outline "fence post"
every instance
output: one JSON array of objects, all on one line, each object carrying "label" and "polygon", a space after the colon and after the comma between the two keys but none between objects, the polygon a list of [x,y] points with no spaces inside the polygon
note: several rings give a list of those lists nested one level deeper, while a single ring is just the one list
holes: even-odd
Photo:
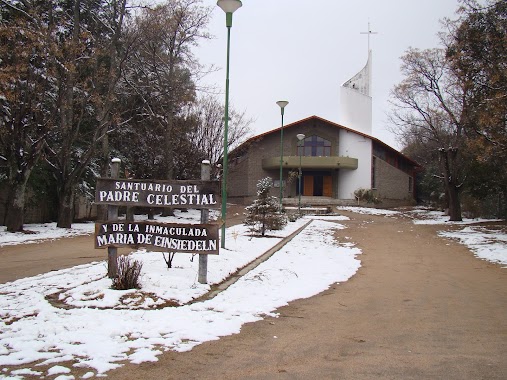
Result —
[{"label": "fence post", "polygon": [[[198,282],[202,284],[207,284],[207,274],[208,254],[199,254],[199,265],[198,278]],[[203,160],[201,164],[201,180],[209,181],[211,177],[211,168],[209,160]],[[209,209],[201,209],[201,224],[207,224],[209,217]]]},{"label": "fence post", "polygon": [[[116,278],[118,270],[117,255],[117,247],[108,247],[108,278]],[[114,205],[108,205],[107,212],[107,221],[109,222],[118,220],[118,206]],[[113,158],[111,162],[111,169],[110,178],[118,178],[119,174],[119,170],[121,161],[119,158]]]}]

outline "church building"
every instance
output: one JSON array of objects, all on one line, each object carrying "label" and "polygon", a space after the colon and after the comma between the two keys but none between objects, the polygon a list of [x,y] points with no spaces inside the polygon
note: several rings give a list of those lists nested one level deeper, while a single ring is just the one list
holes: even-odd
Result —
[{"label": "church building", "polygon": [[[313,115],[307,118],[250,138],[229,154],[228,198],[241,203],[250,203],[256,196],[258,180],[269,176],[273,181],[272,195],[279,197],[281,184],[284,204],[294,204],[300,193],[305,204],[354,204],[356,200],[354,192],[359,189],[372,190],[376,197],[382,200],[384,206],[413,204],[416,198],[415,187],[416,172],[421,168],[418,164],[371,135],[372,130],[371,63],[371,51],[369,51],[368,62],[362,70],[341,86],[340,101],[342,120],[340,124]],[[280,185],[280,166],[282,166],[282,182]],[[301,185],[298,177],[301,168]]]}]

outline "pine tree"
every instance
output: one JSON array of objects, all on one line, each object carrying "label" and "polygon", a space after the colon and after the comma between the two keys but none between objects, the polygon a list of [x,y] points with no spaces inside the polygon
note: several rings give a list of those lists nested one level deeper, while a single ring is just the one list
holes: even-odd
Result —
[{"label": "pine tree", "polygon": [[280,207],[277,198],[269,194],[272,187],[272,179],[268,177],[265,178],[260,180],[257,185],[257,198],[250,206],[246,207],[247,217],[244,223],[245,225],[250,226],[250,231],[264,236],[266,230],[278,230],[284,227],[287,222],[286,216],[280,212]]}]

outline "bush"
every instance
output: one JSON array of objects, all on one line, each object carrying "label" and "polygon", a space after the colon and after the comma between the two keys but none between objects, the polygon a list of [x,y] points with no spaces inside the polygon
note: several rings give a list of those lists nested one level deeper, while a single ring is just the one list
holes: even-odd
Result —
[{"label": "bush", "polygon": [[461,197],[462,212],[464,217],[471,218],[476,218],[480,217],[487,218],[506,218],[505,203],[501,193],[482,197],[483,198],[478,198],[464,192]]},{"label": "bush", "polygon": [[354,193],[355,197],[360,201],[364,201],[368,204],[372,203],[376,205],[376,204],[383,203],[382,202],[375,194],[373,190],[369,189],[366,189],[360,188],[354,191]]},{"label": "bush", "polygon": [[138,289],[142,287],[141,286],[139,281],[142,265],[139,261],[133,260],[128,256],[120,256],[117,261],[118,265],[118,273],[117,277],[112,280],[113,281],[112,288],[118,290]]}]

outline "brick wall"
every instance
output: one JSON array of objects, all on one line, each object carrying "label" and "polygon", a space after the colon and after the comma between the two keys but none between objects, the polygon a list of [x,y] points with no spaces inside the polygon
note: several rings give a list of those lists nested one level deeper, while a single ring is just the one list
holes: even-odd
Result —
[{"label": "brick wall", "polygon": [[[270,177],[275,181],[279,179],[280,175],[279,170],[265,170],[261,167],[263,158],[279,157],[280,153],[280,130],[272,133],[262,136],[260,140],[252,142],[244,156],[238,159],[235,163],[231,162],[229,169],[229,180],[230,184],[228,194],[232,197],[244,196],[251,197],[256,197],[256,187],[259,180],[266,177]],[[297,156],[298,133],[303,133],[306,137],[317,135],[331,141],[331,155],[339,155],[338,149],[339,145],[339,135],[338,130],[331,129],[329,125],[319,120],[309,120],[294,127],[284,128],[283,146],[284,156]],[[284,191],[284,196],[296,196],[296,185],[292,182]],[[277,187],[272,189],[271,195],[279,197],[279,188]],[[288,171],[285,169],[283,173],[284,181],[287,181]]]},{"label": "brick wall", "polygon": [[235,197],[242,196],[248,192],[248,184],[249,172],[248,168],[249,160],[247,155],[243,156],[229,162],[228,183],[227,189],[227,193],[228,197]]},{"label": "brick wall", "polygon": [[413,182],[412,185],[412,191],[409,191],[409,180],[410,176],[406,173],[389,164],[376,156],[375,170],[376,184],[376,193],[380,198],[400,200],[413,200]]},{"label": "brick wall", "polygon": [[[279,179],[279,169],[263,170],[261,161],[265,158],[280,157],[280,130],[265,134],[250,141],[250,146],[245,147],[245,153],[236,162],[230,161],[228,193],[230,197],[245,197],[252,200],[256,195],[256,186],[259,180],[266,177],[270,177],[275,181]],[[377,186],[375,190],[378,196],[385,199],[385,203],[391,200],[398,205],[412,203],[414,198],[413,191],[409,191],[409,181],[410,175],[376,156],[375,178]],[[298,143],[297,134],[302,132],[306,137],[317,135],[331,142],[331,155],[336,156],[345,155],[345,152],[339,152],[339,129],[320,120],[311,118],[284,128],[283,148],[285,156],[297,156],[297,147]],[[296,197],[296,185],[292,183],[284,189],[284,197]],[[333,179],[333,196],[336,196],[339,183],[338,172],[332,171]],[[271,195],[279,197],[279,187],[272,189]],[[284,170],[283,175],[285,182],[288,176],[288,170]]]}]

